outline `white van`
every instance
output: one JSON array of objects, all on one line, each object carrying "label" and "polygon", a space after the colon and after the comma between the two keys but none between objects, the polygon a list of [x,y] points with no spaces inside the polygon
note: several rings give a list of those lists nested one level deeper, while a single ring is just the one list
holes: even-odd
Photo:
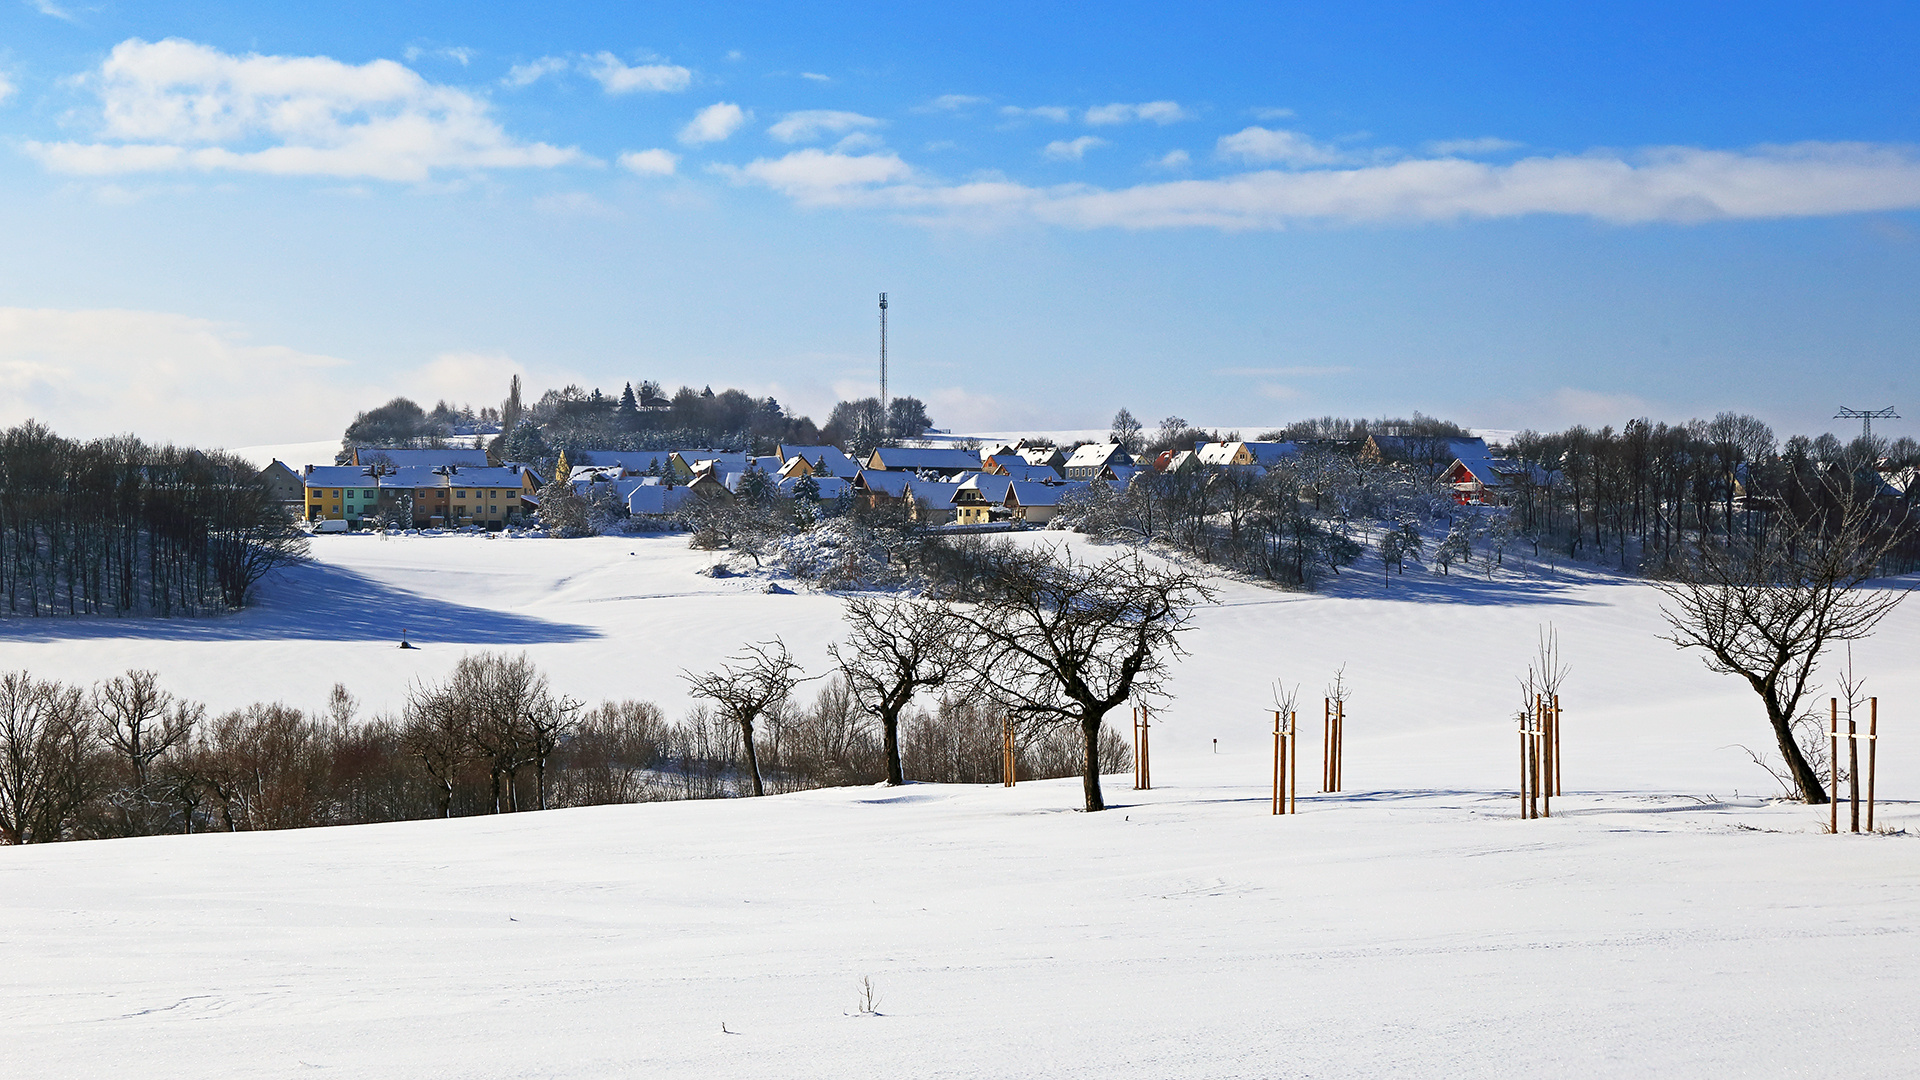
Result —
[{"label": "white van", "polygon": [[323,519],[314,523],[313,529],[314,533],[347,533],[350,528],[349,522],[343,519]]}]

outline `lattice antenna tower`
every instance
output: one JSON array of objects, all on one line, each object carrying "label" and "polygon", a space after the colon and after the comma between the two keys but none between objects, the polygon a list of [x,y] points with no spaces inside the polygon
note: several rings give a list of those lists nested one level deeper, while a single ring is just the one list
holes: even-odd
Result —
[{"label": "lattice antenna tower", "polygon": [[1901,418],[1893,406],[1876,410],[1864,410],[1842,407],[1834,418],[1860,419],[1862,423],[1863,439],[1871,439],[1871,423],[1873,419],[1896,419]]},{"label": "lattice antenna tower", "polygon": [[884,428],[887,421],[888,403],[887,313],[888,309],[887,293],[883,292],[879,294],[880,347],[879,398],[881,413],[881,422]]}]

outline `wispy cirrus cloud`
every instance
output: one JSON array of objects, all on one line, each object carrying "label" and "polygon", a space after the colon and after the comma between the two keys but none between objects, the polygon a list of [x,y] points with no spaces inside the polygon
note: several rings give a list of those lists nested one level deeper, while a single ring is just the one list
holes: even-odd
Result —
[{"label": "wispy cirrus cloud", "polygon": [[1278,366],[1276,367],[1231,367],[1214,369],[1213,374],[1218,376],[1267,378],[1280,377],[1309,377],[1348,374],[1354,370],[1349,366]]},{"label": "wispy cirrus cloud", "polygon": [[739,183],[756,183],[786,195],[805,205],[835,205],[858,199],[859,193],[872,191],[876,186],[908,181],[913,175],[912,169],[894,153],[883,153],[851,155],[809,148],[790,153],[777,159],[758,159],[744,166],[714,165],[714,171]]},{"label": "wispy cirrus cloud", "polygon": [[100,142],[25,143],[25,149],[51,171],[83,175],[170,171],[232,172],[421,181],[442,170],[551,167],[590,160],[577,150],[515,140],[492,118],[485,101],[465,91],[431,83],[400,63],[380,59],[356,66],[321,56],[234,55],[178,38],[152,43],[133,38],[120,44],[85,82],[97,89],[100,102]]},{"label": "wispy cirrus cloud", "polygon": [[621,153],[617,160],[618,164],[629,171],[641,176],[664,176],[673,175],[676,171],[680,156],[663,149],[649,149],[640,151]]},{"label": "wispy cirrus cloud", "polygon": [[700,110],[678,133],[678,139],[682,144],[695,145],[720,142],[727,139],[750,119],[751,114],[734,103],[720,102]]},{"label": "wispy cirrus cloud", "polygon": [[1031,117],[1058,123],[1068,122],[1072,116],[1072,110],[1064,106],[1045,106],[1025,107],[1009,105],[1002,106],[999,112],[1004,116],[1017,119]]},{"label": "wispy cirrus cloud", "polygon": [[989,99],[981,96],[953,93],[938,96],[920,109],[934,111],[959,111],[975,106],[987,104]]},{"label": "wispy cirrus cloud", "polygon": [[1235,159],[1254,164],[1323,165],[1336,164],[1349,160],[1349,156],[1337,148],[1315,141],[1298,131],[1278,130],[1257,126],[1250,126],[1242,131],[1222,137],[1216,143],[1216,154],[1223,159]]},{"label": "wispy cirrus cloud", "polygon": [[[1920,208],[1920,156],[1913,148],[1853,143],[1805,143],[1735,151],[1685,147],[1653,147],[1633,154],[1541,155],[1499,165],[1456,158],[1409,158],[1382,164],[1252,171],[1211,179],[1180,180],[1113,189],[1077,184],[1038,187],[997,179],[945,184],[920,175],[895,156],[861,183],[820,185],[785,191],[808,204],[887,208],[929,222],[991,222],[1023,219],[1073,228],[1210,228],[1231,231],[1284,228],[1297,223],[1417,223],[1556,215],[1585,217],[1616,224],[1675,223],[1808,217]],[[741,173],[742,181],[763,182],[755,173]]]},{"label": "wispy cirrus cloud", "polygon": [[547,56],[511,66],[501,81],[505,85],[513,87],[526,87],[549,75],[558,74],[571,70],[575,62],[567,57]]},{"label": "wispy cirrus cloud", "polygon": [[768,134],[779,141],[790,143],[812,141],[826,134],[840,134],[879,127],[883,123],[879,119],[848,111],[826,110],[803,110],[788,113],[768,128]]},{"label": "wispy cirrus cloud", "polygon": [[1092,107],[1086,110],[1083,118],[1087,124],[1095,126],[1106,126],[1140,122],[1148,122],[1164,125],[1192,118],[1192,114],[1175,102],[1163,100],[1136,104],[1116,103]]},{"label": "wispy cirrus cloud", "polygon": [[1048,143],[1041,151],[1044,156],[1052,160],[1063,161],[1082,161],[1088,150],[1110,145],[1107,140],[1093,136],[1083,136],[1070,140],[1058,140]]},{"label": "wispy cirrus cloud", "polygon": [[1484,137],[1433,141],[1423,144],[1423,151],[1438,156],[1475,156],[1499,153],[1520,148],[1525,144],[1507,139],[1489,136]]},{"label": "wispy cirrus cloud", "polygon": [[610,52],[604,51],[585,58],[585,71],[598,82],[607,94],[618,95],[640,92],[676,92],[686,89],[690,84],[693,73],[686,67],[662,63],[646,63],[630,66]]}]

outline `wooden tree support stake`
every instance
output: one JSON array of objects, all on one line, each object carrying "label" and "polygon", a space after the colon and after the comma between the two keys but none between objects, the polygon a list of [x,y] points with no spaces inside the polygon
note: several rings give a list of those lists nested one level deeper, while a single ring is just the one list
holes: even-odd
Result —
[{"label": "wooden tree support stake", "polygon": [[1322,792],[1339,792],[1342,788],[1342,761],[1344,714],[1344,703],[1328,698],[1323,700],[1323,759]]},{"label": "wooden tree support stake", "polygon": [[1858,835],[1862,830],[1862,808],[1859,742],[1864,739],[1867,743],[1865,813],[1865,832],[1874,832],[1877,768],[1877,696],[1868,700],[1869,708],[1868,732],[1860,733],[1850,708],[1846,733],[1839,731],[1837,698],[1830,699],[1830,725],[1829,729],[1831,774],[1830,831],[1838,834],[1839,780],[1839,741],[1844,738],[1848,741],[1850,821],[1850,831]]},{"label": "wooden tree support stake", "polygon": [[1015,724],[1011,718],[1004,718],[1003,723],[1003,786],[1011,788],[1016,785]]},{"label": "wooden tree support stake", "polygon": [[1298,714],[1290,712],[1284,715],[1276,709],[1274,716],[1273,815],[1297,813],[1297,755],[1295,741]]},{"label": "wooden tree support stake", "polygon": [[1530,715],[1521,715],[1518,731],[1520,738],[1520,775],[1519,792],[1522,818],[1551,817],[1551,798],[1557,791],[1558,755],[1556,751],[1558,700],[1556,695],[1551,701],[1536,693]]},{"label": "wooden tree support stake", "polygon": [[1135,790],[1151,790],[1150,761],[1150,727],[1149,710],[1145,705],[1133,708],[1133,717],[1135,752]]}]

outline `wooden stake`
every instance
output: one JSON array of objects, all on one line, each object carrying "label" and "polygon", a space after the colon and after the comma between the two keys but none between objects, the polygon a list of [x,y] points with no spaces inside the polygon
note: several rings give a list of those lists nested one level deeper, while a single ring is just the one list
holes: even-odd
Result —
[{"label": "wooden stake", "polygon": [[1868,780],[1866,829],[1871,834],[1874,830],[1875,784],[1877,773],[1877,697],[1869,698],[1870,712],[1868,742],[1868,761],[1867,774]]},{"label": "wooden stake", "polygon": [[1322,792],[1331,792],[1331,762],[1333,723],[1331,699],[1323,699],[1323,751]]},{"label": "wooden stake", "polygon": [[1555,694],[1552,698],[1551,731],[1552,764],[1551,794],[1555,796],[1561,795],[1561,749],[1560,745],[1561,711],[1559,695]]},{"label": "wooden stake", "polygon": [[1850,811],[1850,830],[1857,835],[1860,831],[1860,785],[1857,722],[1852,713],[1853,704],[1850,698],[1848,725]]},{"label": "wooden stake", "polygon": [[1287,775],[1288,813],[1297,813],[1297,780],[1298,776],[1297,753],[1297,741],[1298,731],[1297,712],[1289,711],[1287,723],[1288,734],[1287,743]]},{"label": "wooden stake", "polygon": [[1003,786],[1011,788],[1016,785],[1016,767],[1014,729],[1013,721],[1006,717],[1003,721]]},{"label": "wooden stake", "polygon": [[1831,785],[1830,808],[1830,832],[1837,835],[1837,820],[1839,788],[1838,759],[1837,698],[1830,698],[1830,767]]}]

